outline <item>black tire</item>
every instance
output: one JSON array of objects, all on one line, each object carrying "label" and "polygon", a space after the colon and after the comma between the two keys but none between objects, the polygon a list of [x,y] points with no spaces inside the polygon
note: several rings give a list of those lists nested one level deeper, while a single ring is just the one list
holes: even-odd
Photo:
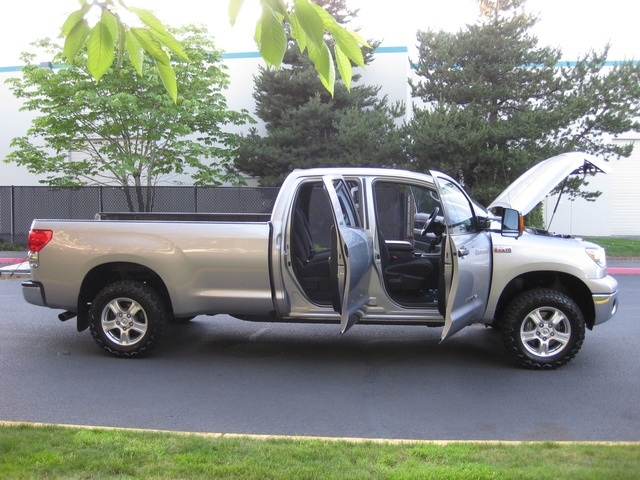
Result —
[{"label": "black tire", "polygon": [[502,328],[503,340],[508,351],[523,367],[530,369],[555,369],[569,362],[580,351],[585,335],[585,322],[582,312],[573,300],[566,295],[555,290],[539,288],[524,292],[515,298],[506,309],[502,319]]},{"label": "black tire", "polygon": [[107,286],[97,294],[92,303],[90,331],[96,343],[105,351],[113,356],[130,358],[143,356],[155,347],[161,335],[168,316],[164,302],[160,295],[151,287],[138,281],[118,281]]}]

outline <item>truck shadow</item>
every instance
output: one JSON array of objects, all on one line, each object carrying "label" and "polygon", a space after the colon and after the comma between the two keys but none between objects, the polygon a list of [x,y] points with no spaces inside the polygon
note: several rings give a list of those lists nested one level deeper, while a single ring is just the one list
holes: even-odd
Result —
[{"label": "truck shadow", "polygon": [[307,324],[255,323],[245,322],[227,317],[220,321],[216,318],[198,317],[187,325],[168,325],[161,341],[151,357],[171,357],[172,361],[195,362],[212,361],[235,358],[254,359],[272,359],[285,362],[293,362],[300,366],[320,361],[347,366],[351,363],[365,361],[377,363],[427,362],[431,366],[464,366],[474,365],[508,367],[514,366],[504,349],[499,332],[479,325],[466,328],[444,343],[440,343],[441,328],[431,328],[423,326],[394,326],[358,325],[344,335],[339,335],[338,325],[311,325]]}]

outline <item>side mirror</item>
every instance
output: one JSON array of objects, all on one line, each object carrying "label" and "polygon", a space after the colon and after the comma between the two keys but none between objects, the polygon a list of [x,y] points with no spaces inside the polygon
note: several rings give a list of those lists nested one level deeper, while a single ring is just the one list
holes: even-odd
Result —
[{"label": "side mirror", "polygon": [[502,215],[501,228],[501,234],[504,236],[518,238],[523,234],[524,230],[524,219],[522,215],[516,210],[508,208],[505,208]]}]

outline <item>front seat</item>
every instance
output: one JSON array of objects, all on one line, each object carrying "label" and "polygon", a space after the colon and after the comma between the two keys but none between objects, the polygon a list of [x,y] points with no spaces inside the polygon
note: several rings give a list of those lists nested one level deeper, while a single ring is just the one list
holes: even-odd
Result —
[{"label": "front seat", "polygon": [[385,284],[388,290],[395,293],[418,292],[427,288],[434,288],[436,279],[434,266],[428,258],[420,256],[398,257],[392,256],[389,251],[384,237],[379,226],[377,232],[380,254],[381,264],[383,272]]}]

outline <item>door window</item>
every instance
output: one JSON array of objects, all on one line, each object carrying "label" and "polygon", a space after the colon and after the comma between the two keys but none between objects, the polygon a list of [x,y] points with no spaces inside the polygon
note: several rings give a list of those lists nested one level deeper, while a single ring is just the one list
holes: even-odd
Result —
[{"label": "door window", "polygon": [[449,233],[453,235],[459,234],[478,233],[477,223],[472,206],[463,191],[454,183],[444,178],[437,178],[442,201],[446,210],[446,221]]},{"label": "door window", "polygon": [[334,180],[333,185],[335,189],[338,199],[342,215],[342,218],[345,226],[352,227],[361,227],[359,215],[352,198],[352,194],[344,180]]},{"label": "door window", "polygon": [[[437,192],[426,187],[385,181],[377,181],[374,186],[377,224],[387,240],[424,241],[418,238],[422,229],[440,203]],[[441,209],[439,215],[442,215]]]}]

